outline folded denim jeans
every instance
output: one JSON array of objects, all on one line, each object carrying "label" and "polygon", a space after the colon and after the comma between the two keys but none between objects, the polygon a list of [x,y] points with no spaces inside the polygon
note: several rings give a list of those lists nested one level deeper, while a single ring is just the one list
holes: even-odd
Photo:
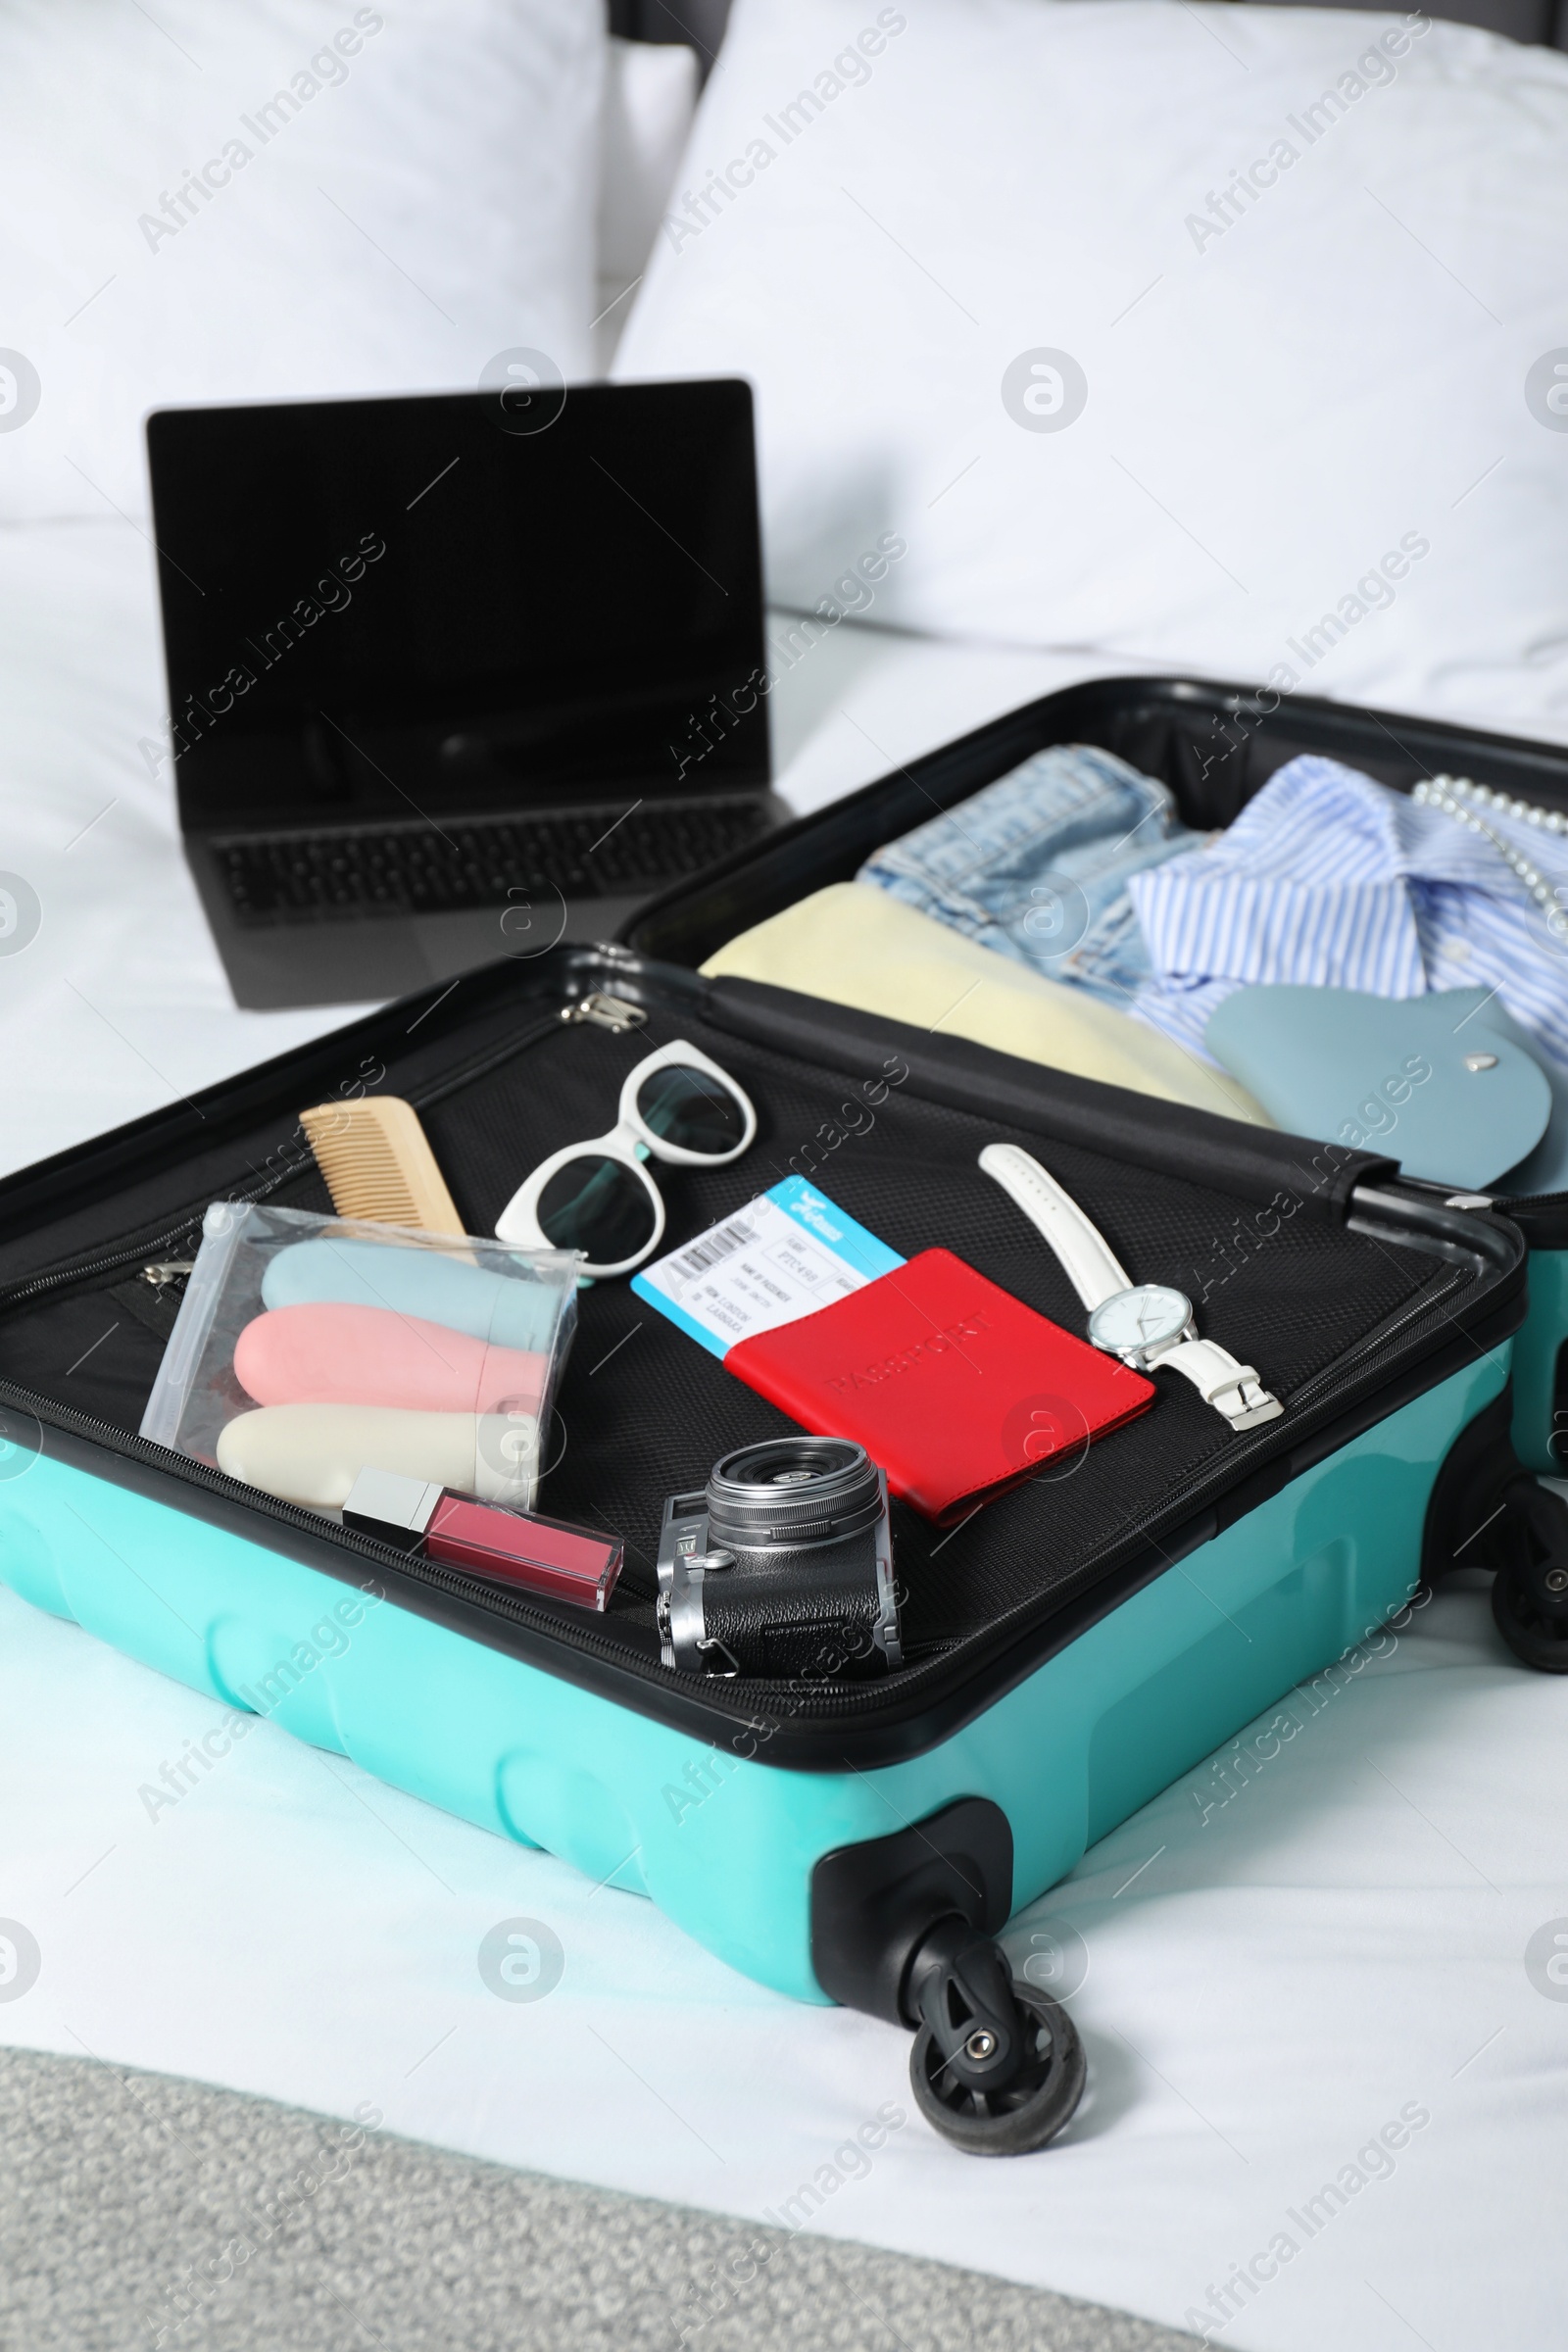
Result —
[{"label": "folded denim jeans", "polygon": [[1152,970],[1128,889],[1131,877],[1210,838],[1181,825],[1170,791],[1104,750],[1076,744],[1046,749],[977,794],[873,854],[857,878],[1055,981],[1073,983],[1124,1010]]}]

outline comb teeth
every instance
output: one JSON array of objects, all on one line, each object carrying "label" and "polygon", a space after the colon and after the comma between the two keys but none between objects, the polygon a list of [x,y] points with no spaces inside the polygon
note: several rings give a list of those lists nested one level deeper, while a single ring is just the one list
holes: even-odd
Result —
[{"label": "comb teeth", "polygon": [[302,1112],[301,1120],[339,1216],[404,1226],[440,1234],[462,1236],[465,1230],[418,1119],[409,1102],[395,1098],[373,1098],[355,1102],[318,1105]]}]

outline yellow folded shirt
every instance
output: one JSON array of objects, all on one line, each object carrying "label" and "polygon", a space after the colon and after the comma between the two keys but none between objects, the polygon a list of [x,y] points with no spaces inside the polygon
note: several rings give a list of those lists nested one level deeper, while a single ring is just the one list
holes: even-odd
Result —
[{"label": "yellow folded shirt", "polygon": [[1275,1124],[1252,1097],[1225,1072],[1203,1065],[1158,1032],[1079,989],[1047,978],[868,885],[847,882],[827,887],[731,940],[701,967],[709,977],[733,976],[783,987],[996,1049],[1078,1075],[1262,1126]]}]

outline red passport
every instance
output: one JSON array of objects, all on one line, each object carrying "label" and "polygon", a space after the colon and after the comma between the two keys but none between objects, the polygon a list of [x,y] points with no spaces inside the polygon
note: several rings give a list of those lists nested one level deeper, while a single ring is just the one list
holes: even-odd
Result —
[{"label": "red passport", "polygon": [[1054,1463],[1063,1476],[1094,1441],[1147,1410],[1157,1392],[1149,1380],[1037,1313],[945,1250],[932,1249],[814,1313],[736,1344],[723,1357],[727,1367],[812,1434],[858,1441],[887,1472],[891,1491],[938,1525],[947,1525]]}]

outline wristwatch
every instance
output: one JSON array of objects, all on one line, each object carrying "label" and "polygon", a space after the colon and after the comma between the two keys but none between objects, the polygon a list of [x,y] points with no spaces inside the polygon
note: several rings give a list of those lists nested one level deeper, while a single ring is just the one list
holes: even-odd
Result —
[{"label": "wristwatch", "polygon": [[1031,1155],[1012,1144],[988,1145],[979,1155],[979,1167],[1003,1187],[1052,1247],[1089,1314],[1089,1342],[1141,1372],[1173,1369],[1188,1379],[1236,1433],[1244,1432],[1282,1416],[1284,1405],[1260,1384],[1255,1367],[1239,1363],[1223,1347],[1199,1336],[1192,1301],[1172,1286],[1132,1283],[1103,1239],[1076,1202]]}]

